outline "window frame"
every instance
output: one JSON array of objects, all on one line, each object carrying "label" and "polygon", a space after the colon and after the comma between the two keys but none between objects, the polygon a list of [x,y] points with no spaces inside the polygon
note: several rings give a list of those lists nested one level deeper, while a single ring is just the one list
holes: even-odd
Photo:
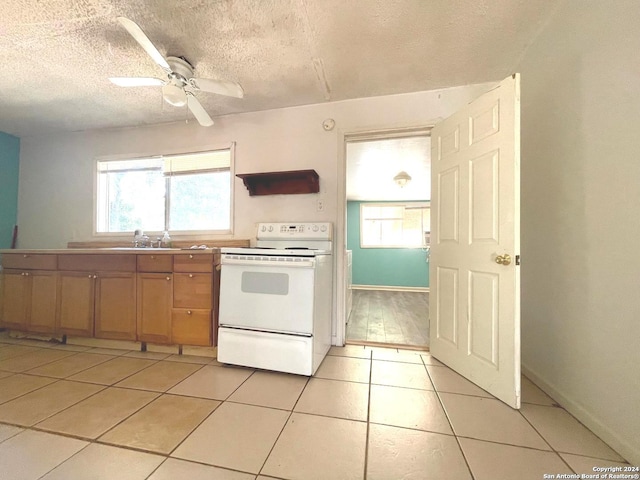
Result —
[{"label": "window frame", "polygon": [[[156,152],[134,153],[100,156],[94,157],[93,166],[93,190],[92,237],[97,238],[127,238],[132,236],[134,232],[98,232],[98,205],[99,201],[98,194],[98,162],[135,160],[149,158],[163,158],[168,156],[197,154],[223,150],[229,150],[230,158],[229,174],[230,178],[229,192],[230,196],[229,229],[221,230],[168,230],[172,237],[191,238],[213,235],[233,235],[234,228],[235,191],[234,187],[235,157],[235,142],[225,144],[209,145],[195,149],[163,149],[162,153]],[[170,198],[168,194],[165,198],[165,226],[169,223]],[[144,231],[150,237],[163,235],[163,231]]]},{"label": "window frame", "polygon": [[[364,240],[364,224],[365,220],[364,215],[364,209],[368,207],[385,207],[422,208],[431,209],[430,200],[424,201],[411,201],[405,202],[401,201],[379,202],[364,202],[360,203],[360,220],[359,218],[360,237],[359,241],[361,249],[424,249],[430,245],[423,240],[422,245],[403,245],[391,244],[369,245],[365,245]],[[431,225],[429,225],[428,236],[430,239]]]}]

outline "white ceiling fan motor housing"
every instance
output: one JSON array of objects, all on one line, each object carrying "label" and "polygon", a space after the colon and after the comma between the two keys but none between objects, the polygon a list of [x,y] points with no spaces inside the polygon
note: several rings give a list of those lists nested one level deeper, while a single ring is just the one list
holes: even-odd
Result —
[{"label": "white ceiling fan motor housing", "polygon": [[187,97],[184,88],[188,83],[188,79],[193,76],[193,68],[185,59],[170,56],[166,59],[171,69],[171,73],[168,73],[169,83],[162,87],[163,95],[163,99],[168,103],[174,106],[181,107],[187,104]]}]

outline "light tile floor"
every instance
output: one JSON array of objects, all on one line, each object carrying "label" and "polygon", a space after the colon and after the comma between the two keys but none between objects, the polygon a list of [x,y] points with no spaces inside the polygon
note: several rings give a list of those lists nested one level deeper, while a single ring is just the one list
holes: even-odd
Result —
[{"label": "light tile floor", "polygon": [[622,466],[623,459],[527,379],[523,379],[523,407],[514,411],[425,353],[353,346],[333,347],[313,378],[222,365],[209,358],[58,345],[37,341],[12,339],[0,333],[0,479],[5,480],[23,479],[214,480],[284,479],[289,480],[409,479],[540,480],[544,474],[592,473],[593,466]]}]

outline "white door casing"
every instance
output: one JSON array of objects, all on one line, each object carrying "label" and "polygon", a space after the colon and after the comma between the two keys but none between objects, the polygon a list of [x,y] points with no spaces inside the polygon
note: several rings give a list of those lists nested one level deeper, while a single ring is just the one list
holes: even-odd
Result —
[{"label": "white door casing", "polygon": [[[520,242],[520,76],[515,74],[434,127],[432,131],[432,231],[430,263],[430,349],[433,356],[513,408],[520,408],[520,270],[519,266]],[[499,263],[505,254],[510,256],[510,264]]]}]

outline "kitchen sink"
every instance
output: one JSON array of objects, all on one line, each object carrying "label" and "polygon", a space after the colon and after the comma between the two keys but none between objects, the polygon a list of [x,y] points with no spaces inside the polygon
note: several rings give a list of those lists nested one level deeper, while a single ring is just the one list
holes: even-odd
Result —
[{"label": "kitchen sink", "polygon": [[178,248],[172,248],[160,247],[162,248],[150,247],[108,247],[103,249],[107,250],[111,250],[130,251],[162,251],[177,250],[181,250]]}]

